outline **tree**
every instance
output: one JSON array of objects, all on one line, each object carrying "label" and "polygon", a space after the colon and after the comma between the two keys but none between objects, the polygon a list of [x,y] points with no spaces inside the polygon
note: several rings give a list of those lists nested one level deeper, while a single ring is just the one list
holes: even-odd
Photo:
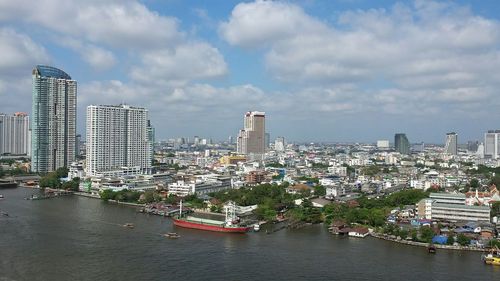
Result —
[{"label": "tree", "polygon": [[68,176],[69,169],[65,167],[62,167],[58,168],[55,172],[57,177],[60,178],[64,178]]},{"label": "tree", "polygon": [[474,178],[470,180],[470,187],[473,189],[477,189],[479,186],[479,180],[476,178]]},{"label": "tree", "polygon": [[452,236],[454,235],[449,235],[447,238],[446,244],[449,245],[453,245],[455,241],[454,237]]},{"label": "tree", "polygon": [[470,244],[471,239],[466,236],[462,233],[460,233],[457,237],[457,241],[460,245],[465,246]]},{"label": "tree", "polygon": [[320,185],[316,185],[315,187],[314,185],[314,195],[321,196],[325,196],[326,194],[326,188],[324,186]]},{"label": "tree", "polygon": [[498,202],[494,202],[491,207],[491,215],[492,217],[500,215],[500,202],[496,201]]},{"label": "tree", "polygon": [[98,194],[100,194],[100,198],[105,201],[111,200],[115,198],[116,194],[117,193],[110,189],[107,189],[102,191]]},{"label": "tree", "polygon": [[434,231],[429,227],[425,226],[420,228],[420,240],[424,242],[430,243],[435,234],[434,235]]},{"label": "tree", "polygon": [[1,165],[0,168],[0,178],[4,177],[5,175],[5,173]]}]

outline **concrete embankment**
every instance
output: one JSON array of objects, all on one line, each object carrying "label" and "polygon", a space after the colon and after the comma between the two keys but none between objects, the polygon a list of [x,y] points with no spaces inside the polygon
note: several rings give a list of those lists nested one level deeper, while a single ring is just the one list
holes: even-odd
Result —
[{"label": "concrete embankment", "polygon": [[[122,205],[134,207],[144,207],[146,204],[133,203],[120,201],[110,199],[110,200],[107,201],[110,203],[118,204]],[[91,198],[98,199],[100,199],[100,196],[82,192],[74,192],[75,195]]]},{"label": "concrete embankment", "polygon": [[[371,236],[376,238],[385,240],[397,243],[414,246],[424,247],[428,247],[429,243],[418,242],[405,240],[399,240],[388,237],[382,234],[372,233],[371,232]],[[487,250],[485,249],[474,247],[460,246],[446,245],[436,244],[432,244],[438,249],[466,251],[487,252]]]}]

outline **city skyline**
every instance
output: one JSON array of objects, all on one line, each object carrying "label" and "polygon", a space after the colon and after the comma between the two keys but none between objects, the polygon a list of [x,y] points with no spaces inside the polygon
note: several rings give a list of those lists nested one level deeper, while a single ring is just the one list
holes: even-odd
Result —
[{"label": "city skyline", "polygon": [[486,130],[497,129],[498,77],[500,42],[499,15],[494,13],[500,4],[493,1],[470,2],[464,1],[416,1],[401,3],[393,1],[330,1],[326,3],[311,1],[261,1],[251,2],[225,1],[209,5],[198,1],[158,3],[129,1],[80,3],[68,1],[67,5],[57,5],[56,1],[47,0],[34,3],[0,3],[0,47],[6,59],[0,66],[0,93],[2,100],[0,111],[9,114],[19,111],[31,113],[28,101],[31,91],[31,82],[28,75],[34,65],[45,64],[65,70],[79,81],[78,124],[77,133],[85,134],[85,107],[91,104],[114,104],[125,103],[148,108],[156,128],[156,139],[167,139],[175,136],[202,135],[224,140],[241,126],[237,116],[249,110],[265,111],[268,116],[267,128],[272,137],[283,136],[292,141],[373,142],[379,139],[390,139],[395,132],[405,132],[409,139],[429,143],[442,143],[445,132],[456,131],[463,141],[481,139]]}]

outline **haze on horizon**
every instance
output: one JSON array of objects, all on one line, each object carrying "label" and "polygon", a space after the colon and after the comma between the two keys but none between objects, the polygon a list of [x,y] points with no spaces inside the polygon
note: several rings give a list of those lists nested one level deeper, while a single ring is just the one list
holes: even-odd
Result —
[{"label": "haze on horizon", "polygon": [[482,140],[487,129],[500,129],[498,107],[500,103],[500,3],[496,1],[333,1],[261,1],[249,2],[229,1],[138,1],[132,0],[86,1],[66,0],[14,1],[0,0],[0,112],[11,113],[22,111],[31,113],[31,71],[36,64],[46,64],[62,69],[78,81],[78,133],[85,134],[85,108],[91,104],[117,104],[124,103],[148,108],[159,139],[197,135],[225,141],[229,135],[235,136],[243,124],[243,114],[249,110],[266,111],[266,128],[273,139],[279,135],[296,141],[373,142],[379,139],[393,140],[395,132],[405,132],[411,142],[443,143],[446,132],[457,131],[460,144],[470,140]]}]

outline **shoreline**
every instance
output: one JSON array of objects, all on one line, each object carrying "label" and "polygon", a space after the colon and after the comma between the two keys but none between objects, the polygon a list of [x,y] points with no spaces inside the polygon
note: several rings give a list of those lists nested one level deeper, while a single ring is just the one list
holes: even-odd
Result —
[{"label": "shoreline", "polygon": [[[110,203],[132,207],[144,207],[146,204],[135,203],[119,201],[111,199],[106,202]],[[87,198],[98,199],[100,200],[100,197],[96,195],[88,194],[90,193],[80,192],[73,192],[74,195],[85,197]]]},{"label": "shoreline", "polygon": [[[392,239],[388,237],[384,237],[382,234],[370,233],[370,236],[379,239],[406,245],[421,247],[428,247],[429,243],[411,241],[400,239],[402,240]],[[479,248],[475,247],[457,246],[449,245],[433,244],[436,248],[437,249],[451,250],[458,251],[463,251],[484,252],[488,252],[488,250],[486,249]]]}]

